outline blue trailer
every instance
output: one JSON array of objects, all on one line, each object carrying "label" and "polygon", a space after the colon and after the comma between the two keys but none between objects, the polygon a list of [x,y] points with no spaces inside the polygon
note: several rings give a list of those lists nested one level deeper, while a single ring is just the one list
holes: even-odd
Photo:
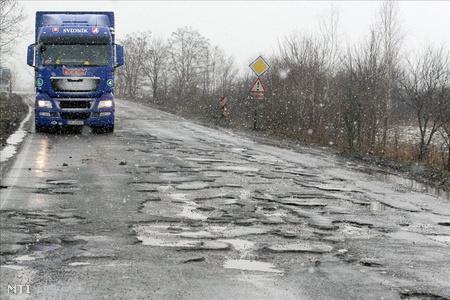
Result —
[{"label": "blue trailer", "polygon": [[27,64],[35,68],[35,85],[36,89],[35,110],[35,127],[37,132],[53,127],[69,125],[74,126],[86,125],[93,127],[100,127],[109,132],[114,131],[114,117],[115,113],[114,94],[114,74],[115,68],[123,65],[123,47],[115,43],[114,12],[77,12],[41,11],[36,13],[35,43],[28,47]]}]

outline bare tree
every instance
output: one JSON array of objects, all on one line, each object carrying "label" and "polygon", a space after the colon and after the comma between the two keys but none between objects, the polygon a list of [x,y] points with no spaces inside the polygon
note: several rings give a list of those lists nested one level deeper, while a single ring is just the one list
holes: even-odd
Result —
[{"label": "bare tree", "polygon": [[280,55],[282,63],[281,67],[285,70],[289,70],[289,75],[283,82],[285,85],[285,99],[279,99],[285,108],[285,121],[299,128],[305,128],[311,131],[320,128],[323,124],[323,109],[327,83],[327,62],[328,52],[322,40],[310,35],[293,34],[285,39],[280,45]]},{"label": "bare tree", "polygon": [[441,117],[441,113],[444,108],[444,105],[448,105],[449,100],[447,91],[449,84],[450,55],[448,51],[442,48],[436,50],[429,47],[424,51],[422,55],[414,59],[414,61],[408,60],[408,67],[401,81],[403,88],[403,101],[413,108],[417,119],[420,132],[419,150],[418,159],[423,161],[427,156],[428,150],[434,135],[441,126],[444,125],[445,119]]},{"label": "bare tree", "polygon": [[217,73],[217,84],[216,88],[219,94],[224,95],[228,94],[232,91],[234,83],[236,79],[238,71],[235,64],[233,56],[226,56],[225,54],[221,57],[220,66]]},{"label": "bare tree", "polygon": [[163,72],[167,69],[168,50],[168,46],[162,38],[156,38],[152,37],[148,42],[145,49],[145,58],[143,61],[142,69],[144,76],[149,79],[151,84],[152,90],[152,97],[154,102],[159,103],[161,99],[159,91],[161,84],[161,79],[163,76]]},{"label": "bare tree", "polygon": [[24,18],[23,9],[16,0],[0,0],[0,64],[1,62],[1,56],[5,54],[10,50],[13,43],[20,35],[23,31],[19,29]]},{"label": "bare tree", "polygon": [[124,96],[130,99],[134,99],[138,94],[142,77],[142,72],[145,59],[147,59],[146,53],[151,35],[150,30],[145,32],[141,32],[128,34],[121,42],[124,46],[126,53],[124,61],[124,66],[118,70],[119,81],[123,90],[122,91]]},{"label": "bare tree", "polygon": [[237,73],[233,57],[227,56],[223,50],[217,46],[208,51],[209,56],[206,75],[209,77],[206,80],[207,85],[206,90],[209,94],[224,95],[229,94],[232,88],[233,82]]},{"label": "bare tree", "polygon": [[323,41],[326,62],[328,71],[331,73],[336,71],[336,68],[339,63],[340,50],[339,47],[339,11],[335,6],[331,6],[328,17],[321,20],[319,24],[320,32],[321,37]]},{"label": "bare tree", "polygon": [[171,69],[173,76],[173,87],[176,92],[177,100],[190,95],[197,89],[197,85],[200,78],[200,74],[205,70],[205,61],[207,58],[207,52],[210,42],[197,31],[189,27],[185,27],[175,30],[169,40],[169,48]]},{"label": "bare tree", "polygon": [[358,142],[358,149],[368,148],[368,150],[373,151],[379,127],[378,123],[385,113],[384,107],[381,106],[384,91],[383,80],[383,76],[385,73],[385,66],[383,62],[381,46],[382,40],[380,36],[376,31],[372,31],[370,38],[366,44],[363,44],[356,54],[355,64],[356,68],[357,88],[357,95],[360,100],[362,109],[362,118],[359,131]]},{"label": "bare tree", "polygon": [[385,67],[385,72],[383,80],[384,88],[384,109],[383,124],[382,147],[385,148],[387,140],[387,133],[390,125],[390,121],[393,105],[393,93],[395,81],[398,76],[398,72],[400,59],[399,55],[402,39],[399,17],[399,12],[397,3],[392,0],[382,1],[379,10],[379,19],[378,28],[380,32],[383,48],[383,59]]},{"label": "bare tree", "polygon": [[444,141],[442,146],[444,147],[443,150],[446,148],[447,150],[447,157],[446,168],[449,172],[450,170],[450,86],[446,87],[443,93],[444,97],[443,99],[444,103],[441,103],[441,109],[438,111],[440,112],[439,116],[442,122],[442,125],[440,129],[440,133],[443,140]]}]

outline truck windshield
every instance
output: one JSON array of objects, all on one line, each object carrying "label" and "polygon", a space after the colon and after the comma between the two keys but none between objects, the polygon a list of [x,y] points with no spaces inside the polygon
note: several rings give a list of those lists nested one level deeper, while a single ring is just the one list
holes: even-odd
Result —
[{"label": "truck windshield", "polygon": [[41,65],[55,65],[78,66],[106,66],[109,64],[110,50],[110,46],[106,44],[44,44],[40,47]]}]

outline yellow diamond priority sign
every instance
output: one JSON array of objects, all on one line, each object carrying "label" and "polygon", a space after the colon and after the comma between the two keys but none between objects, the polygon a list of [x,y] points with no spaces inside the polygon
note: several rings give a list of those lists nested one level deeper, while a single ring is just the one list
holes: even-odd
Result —
[{"label": "yellow diamond priority sign", "polygon": [[250,64],[250,67],[254,73],[258,76],[260,76],[266,72],[270,67],[267,62],[266,62],[262,56],[259,56],[257,59]]}]

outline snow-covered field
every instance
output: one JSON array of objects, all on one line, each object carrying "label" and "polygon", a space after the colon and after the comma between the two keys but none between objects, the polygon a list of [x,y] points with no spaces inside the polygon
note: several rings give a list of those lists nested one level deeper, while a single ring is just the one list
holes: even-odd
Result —
[{"label": "snow-covered field", "polygon": [[[418,144],[420,140],[420,132],[419,127],[411,125],[399,125],[394,128],[389,129],[389,136],[391,141],[393,142],[397,131],[398,137],[398,142],[401,143],[414,144]],[[434,134],[431,144],[440,147],[445,144],[445,140],[440,131],[439,131]],[[427,138],[429,135],[429,130],[427,130]]]}]

